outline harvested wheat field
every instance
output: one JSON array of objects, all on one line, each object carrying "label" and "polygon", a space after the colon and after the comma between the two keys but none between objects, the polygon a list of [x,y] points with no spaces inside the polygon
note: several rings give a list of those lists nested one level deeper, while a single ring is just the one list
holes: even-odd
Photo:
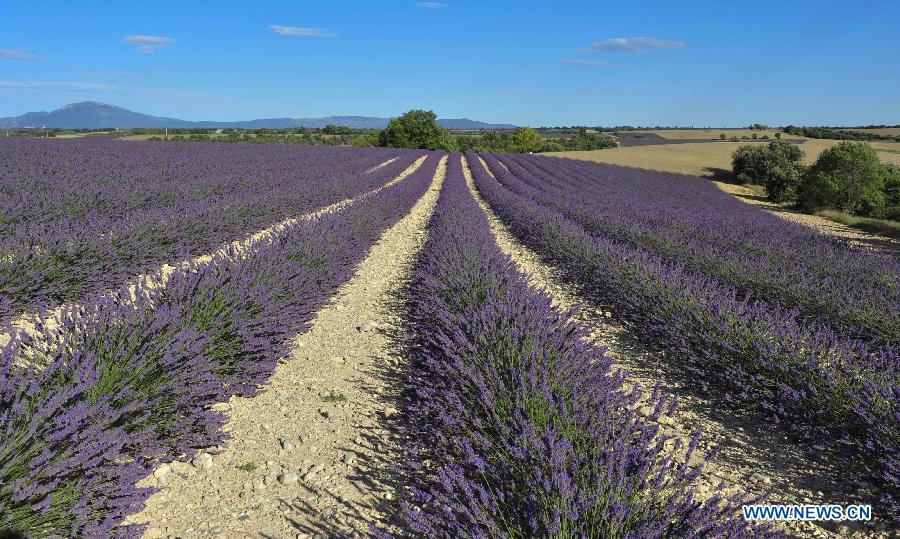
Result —
[{"label": "harvested wheat field", "polygon": [[[546,155],[551,155],[618,165],[691,175],[720,180],[725,179],[731,175],[732,163],[732,154],[741,144],[762,144],[766,142],[727,142],[715,141],[710,142],[613,148],[584,152],[552,152]],[[838,140],[804,139],[800,147],[805,153],[804,159],[807,164],[812,163],[822,150],[837,145]],[[867,142],[877,150],[882,161],[900,165],[900,144],[887,142]]]}]

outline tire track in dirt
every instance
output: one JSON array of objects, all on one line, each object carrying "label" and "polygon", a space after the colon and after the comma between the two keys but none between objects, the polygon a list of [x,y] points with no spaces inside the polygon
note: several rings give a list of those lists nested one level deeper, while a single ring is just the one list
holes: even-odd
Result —
[{"label": "tire track in dirt", "polygon": [[161,488],[147,502],[145,510],[128,521],[149,523],[147,537],[340,537],[369,536],[369,523],[390,527],[395,510],[393,503],[400,480],[392,470],[400,455],[392,426],[399,389],[391,380],[398,378],[402,359],[390,336],[400,331],[402,311],[394,300],[408,280],[414,260],[425,241],[427,223],[435,207],[446,169],[446,155],[439,165],[432,185],[407,216],[386,231],[357,269],[354,277],[338,290],[331,303],[318,312],[309,331],[297,337],[291,357],[278,367],[265,388],[253,398],[233,398],[217,407],[230,415],[224,429],[232,435],[228,443],[195,458],[194,465],[182,461],[162,466],[142,483]]},{"label": "tire track in dirt", "polygon": [[[561,310],[576,309],[575,319],[591,329],[591,338],[607,347],[615,367],[627,372],[627,382],[638,384],[647,396],[658,381],[668,390],[679,397],[679,406],[674,418],[660,417],[662,432],[682,438],[685,444],[699,427],[704,432],[699,446],[707,451],[718,444],[721,452],[705,469],[700,478],[698,493],[700,497],[709,497],[718,483],[723,482],[728,493],[738,490],[754,495],[767,495],[771,503],[866,503],[849,480],[855,467],[830,454],[809,454],[807,446],[792,439],[778,425],[750,413],[737,413],[715,397],[702,390],[696,381],[679,376],[676,365],[670,365],[663,354],[643,346],[634,332],[616,322],[610,313],[597,308],[583,298],[574,286],[566,282],[559,271],[542,261],[539,255],[518,240],[484,200],[474,184],[468,164],[464,159],[464,172],[468,186],[488,218],[493,233],[502,251],[511,257],[531,285],[546,290]],[[855,536],[888,537],[881,519],[882,530],[851,524],[796,522],[783,524],[782,530],[791,536],[825,538]],[[649,415],[650,410],[643,410],[644,415]]]},{"label": "tire track in dirt", "polygon": [[[359,200],[372,196],[404,179],[414,172],[424,161],[427,156],[422,156],[389,182],[384,185],[353,198],[344,199],[300,216],[287,218],[271,226],[249,234],[242,238],[228,243],[209,253],[173,264],[163,263],[158,270],[135,277],[119,287],[97,294],[101,295],[124,288],[128,290],[133,302],[136,298],[136,293],[140,286],[149,286],[153,288],[164,286],[170,276],[178,269],[208,264],[215,256],[225,254],[232,250],[239,254],[245,252],[266,237],[276,236],[289,226],[303,220],[316,219],[326,214],[340,211]],[[58,319],[66,309],[77,305],[80,303],[68,303],[55,308],[52,312],[39,315],[33,313],[20,316],[10,324],[12,328],[32,333],[39,324],[50,330],[58,326]],[[0,335],[0,347],[11,341],[12,334],[3,331]],[[388,165],[398,158],[392,158],[366,171],[367,174]]]}]

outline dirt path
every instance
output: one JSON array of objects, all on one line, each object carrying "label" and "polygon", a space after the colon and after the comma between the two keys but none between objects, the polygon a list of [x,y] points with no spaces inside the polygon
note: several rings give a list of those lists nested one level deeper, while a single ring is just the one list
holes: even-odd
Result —
[{"label": "dirt path", "polygon": [[367,536],[369,523],[390,522],[396,482],[389,466],[398,459],[391,428],[396,390],[389,381],[403,360],[395,354],[389,335],[399,329],[400,319],[392,299],[401,289],[425,237],[425,226],[433,211],[446,169],[445,156],[428,191],[407,216],[386,232],[357,269],[356,274],[317,315],[310,330],[297,339],[291,358],[278,367],[265,389],[253,398],[233,398],[219,407],[230,414],[225,429],[232,435],[228,444],[196,457],[193,464],[178,462],[159,468],[146,482],[160,487],[142,513],[129,520],[150,523],[146,537],[264,537]]},{"label": "dirt path", "polygon": [[[344,199],[303,215],[285,219],[269,227],[247,235],[243,238],[229,243],[210,253],[179,262],[174,265],[166,263],[161,265],[158,271],[134,277],[126,284],[133,300],[139,285],[146,283],[152,286],[162,286],[176,269],[194,265],[208,264],[214,256],[225,253],[234,248],[239,254],[264,238],[277,235],[287,227],[302,220],[315,219],[325,214],[341,210],[358,200],[371,196],[404,179],[415,171],[425,160],[427,156],[422,156],[392,180],[384,185],[353,198]],[[38,323],[33,314],[25,314],[13,321],[12,327],[32,332]],[[50,329],[58,326],[58,319],[64,309],[75,304],[67,304],[58,307],[41,319],[40,323]],[[370,173],[390,164],[398,158],[393,158],[371,168],[365,173]],[[11,339],[11,334],[0,332],[0,347]]]},{"label": "dirt path", "polygon": [[713,183],[723,191],[730,194],[747,203],[755,205],[771,211],[780,217],[815,229],[821,233],[839,238],[848,242],[853,245],[868,248],[896,253],[900,253],[900,241],[884,236],[868,232],[826,219],[820,216],[806,214],[783,207],[755,194],[744,186],[724,182],[714,181]]},{"label": "dirt path", "polygon": [[[467,183],[490,221],[492,231],[502,251],[510,256],[533,286],[546,289],[560,309],[578,308],[576,319],[592,329],[591,337],[608,348],[615,365],[628,373],[628,381],[639,384],[648,395],[658,380],[680,398],[679,410],[673,418],[661,418],[663,430],[687,440],[698,427],[704,431],[700,446],[707,450],[718,444],[721,448],[721,454],[707,466],[701,478],[699,495],[708,497],[715,485],[723,481],[729,490],[739,489],[753,495],[769,494],[770,503],[864,503],[850,484],[831,479],[837,477],[852,478],[851,468],[840,468],[826,455],[807,455],[802,445],[791,440],[778,426],[758,417],[736,414],[721,402],[703,391],[696,380],[684,379],[662,354],[643,347],[634,334],[611,318],[611,314],[598,310],[580,297],[574,287],[567,283],[553,267],[543,262],[536,253],[519,242],[483,199],[474,184],[468,166],[464,166]],[[828,523],[791,523],[784,531],[797,537],[844,537],[855,531],[849,526],[843,527]],[[867,528],[865,537],[888,537]]]}]

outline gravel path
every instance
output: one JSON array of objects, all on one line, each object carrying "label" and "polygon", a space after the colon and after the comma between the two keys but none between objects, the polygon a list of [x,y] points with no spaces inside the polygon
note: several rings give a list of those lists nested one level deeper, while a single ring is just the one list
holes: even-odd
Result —
[{"label": "gravel path", "polygon": [[149,523],[147,537],[348,537],[368,535],[369,522],[390,524],[398,480],[390,470],[399,450],[394,442],[392,420],[396,412],[392,404],[400,391],[391,383],[402,365],[390,336],[398,330],[400,322],[395,300],[425,239],[425,227],[434,209],[445,172],[446,160],[444,156],[430,188],[406,216],[386,232],[357,269],[356,274],[317,315],[310,330],[297,338],[291,357],[277,369],[265,389],[253,398],[235,398],[218,406],[230,416],[225,428],[232,437],[224,447],[212,448],[189,463],[181,462],[161,466],[145,483],[160,487],[142,512],[129,521]]},{"label": "gravel path", "polygon": [[[215,255],[227,253],[231,248],[241,253],[264,238],[276,235],[292,224],[302,220],[315,219],[325,214],[341,210],[357,200],[371,196],[404,179],[421,165],[427,156],[418,159],[394,179],[384,185],[353,198],[344,199],[303,215],[285,219],[271,226],[247,235],[243,238],[231,242],[210,253],[179,262],[174,265],[165,263],[155,272],[136,276],[123,286],[128,288],[133,299],[139,285],[162,286],[176,269],[194,265],[201,265],[209,263]],[[58,324],[57,319],[67,307],[71,307],[75,304],[66,304],[58,307],[51,312],[41,315],[40,323],[34,314],[24,314],[12,322],[13,328],[32,332],[38,323],[47,328],[55,328]],[[12,334],[4,332],[0,327],[0,347],[10,340]],[[390,164],[398,158],[392,158],[370,169],[365,173],[370,173]]]},{"label": "gravel path", "polygon": [[714,181],[717,186],[725,192],[731,194],[744,202],[758,206],[768,210],[780,217],[815,229],[821,233],[839,238],[857,246],[896,253],[900,253],[900,241],[891,238],[868,232],[826,219],[822,217],[803,213],[781,206],[755,194],[750,190],[740,185]]},{"label": "gravel path", "polygon": [[[679,397],[679,409],[673,418],[661,418],[662,430],[688,440],[699,427],[704,433],[700,446],[706,449],[719,444],[722,453],[705,468],[698,493],[708,497],[716,484],[723,481],[729,491],[738,489],[753,495],[768,495],[772,503],[863,503],[854,487],[844,480],[853,477],[853,466],[830,455],[808,454],[804,445],[793,440],[778,426],[760,417],[736,412],[704,390],[697,381],[681,377],[676,366],[670,365],[663,354],[643,347],[635,334],[616,322],[609,313],[595,308],[532,250],[519,242],[478,193],[468,168],[464,166],[467,183],[490,221],[492,230],[502,251],[510,256],[533,286],[546,289],[560,309],[578,308],[576,319],[592,329],[591,337],[607,347],[616,367],[628,372],[628,381],[640,385],[648,395],[658,380]],[[799,537],[889,537],[885,532],[829,523],[791,523],[783,529],[788,535]]]}]

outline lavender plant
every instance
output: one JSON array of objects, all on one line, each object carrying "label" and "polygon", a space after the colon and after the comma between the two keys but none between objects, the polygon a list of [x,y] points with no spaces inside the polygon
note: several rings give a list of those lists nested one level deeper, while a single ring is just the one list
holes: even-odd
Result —
[{"label": "lavender plant", "polygon": [[476,157],[472,155],[473,173],[480,191],[519,238],[562,269],[567,278],[582,285],[592,299],[641,330],[646,340],[663,348],[688,371],[718,387],[726,397],[755,406],[802,433],[849,444],[869,471],[868,483],[880,493],[881,504],[895,512],[900,495],[900,377],[897,347],[889,344],[877,347],[837,334],[830,327],[806,322],[797,311],[741,296],[734,288],[635,246],[590,233],[563,214],[538,202],[551,198],[553,188],[522,187],[522,182],[503,167],[492,168],[499,182],[489,176]]},{"label": "lavender plant", "polygon": [[[88,294],[112,288],[133,277],[181,259],[207,253],[226,243],[282,220],[369,191],[390,181],[422,153],[403,150],[304,147],[279,145],[249,147],[195,144],[137,143],[92,138],[64,141],[25,138],[0,140],[0,322],[24,312],[82,299]],[[394,162],[371,172],[366,171],[393,157]]]},{"label": "lavender plant", "polygon": [[804,317],[826,323],[848,337],[865,339],[877,343],[900,344],[900,265],[893,256],[849,247],[808,228],[761,211],[722,192],[709,182],[687,176],[553,158],[549,159],[500,154],[497,158],[524,184],[541,190],[544,203],[568,216],[592,234],[609,238],[684,264],[690,270],[712,276],[742,293],[790,308],[799,307]]},{"label": "lavender plant", "polygon": [[458,153],[450,157],[447,176],[410,289],[409,310],[410,347],[414,360],[409,381],[410,397],[404,409],[411,429],[409,476],[416,479],[413,498],[404,511],[409,535],[431,537],[738,537],[775,535],[770,530],[752,527],[737,516],[741,495],[726,498],[719,490],[705,500],[695,494],[694,483],[705,459],[694,469],[685,464],[697,453],[698,434],[675,454],[662,450],[666,440],[653,421],[673,411],[674,402],[656,387],[648,402],[655,409],[649,421],[635,414],[638,392],[625,390],[622,372],[613,372],[603,349],[587,341],[585,329],[571,321],[571,313],[557,311],[546,293],[529,287],[508,258],[500,253],[483,214],[465,185]]},{"label": "lavender plant", "polygon": [[39,327],[35,333],[17,333],[14,340],[0,349],[0,433],[0,533],[31,536],[114,537],[140,535],[142,526],[121,526],[122,518],[139,509],[149,492],[134,485],[156,465],[224,441],[223,416],[209,407],[234,395],[252,396],[287,353],[287,341],[307,328],[314,314],[349,277],[384,229],[400,219],[426,190],[435,173],[437,158],[432,156],[411,177],[342,210],[311,221],[299,221],[245,253],[232,251],[215,257],[211,263],[180,268],[165,282],[158,273],[139,287],[134,300],[123,301],[126,289],[65,310],[58,328]]}]

